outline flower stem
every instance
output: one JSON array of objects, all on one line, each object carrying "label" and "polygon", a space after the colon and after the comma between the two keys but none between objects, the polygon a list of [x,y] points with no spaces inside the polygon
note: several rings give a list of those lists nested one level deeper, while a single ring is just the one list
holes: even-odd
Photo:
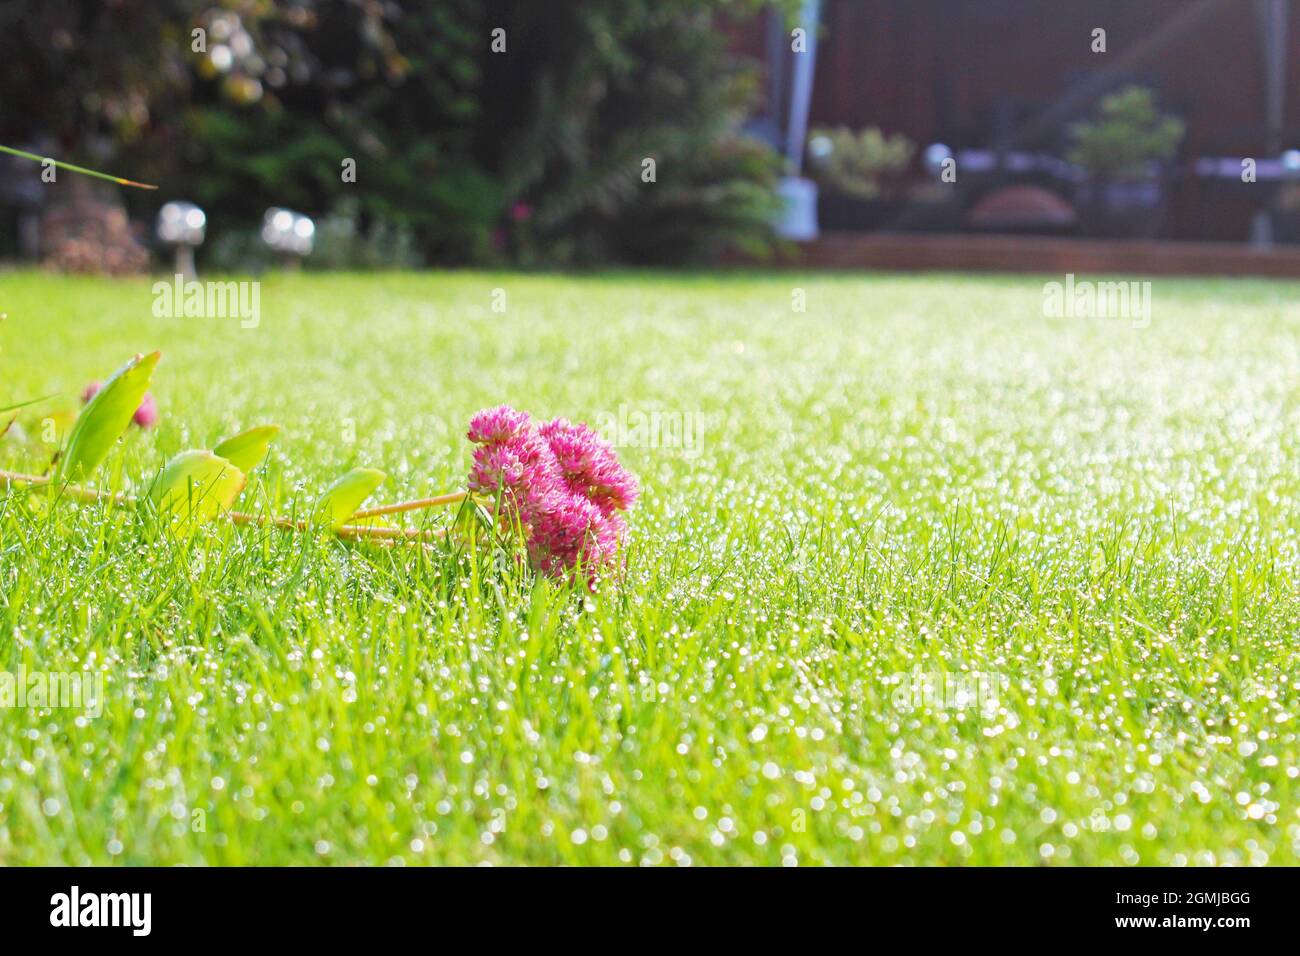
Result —
[{"label": "flower stem", "polygon": [[[135,503],[135,499],[123,494],[98,491],[73,485],[66,485],[61,492],[74,500],[89,502],[108,500],[118,505],[127,505]],[[44,486],[50,483],[49,476],[38,476],[0,470],[0,481],[9,486],[18,485],[29,485]]]},{"label": "flower stem", "polygon": [[[345,539],[364,539],[397,540],[415,542],[440,538],[444,533],[440,531],[428,531],[349,524],[333,529],[336,535]],[[307,521],[230,511],[222,514],[236,526],[272,527],[292,532],[309,532],[318,526]],[[138,499],[125,494],[100,491],[67,484],[61,489],[62,493],[75,500],[86,502],[108,501],[117,506],[130,506],[138,503]],[[0,484],[7,486],[41,486],[49,484],[50,478],[0,470]],[[370,514],[391,513],[381,508],[355,514],[352,520],[362,520]],[[393,511],[415,510],[413,508],[397,507]],[[449,499],[455,496],[442,496]]]},{"label": "flower stem", "polygon": [[353,517],[359,519],[412,511],[455,503],[465,500],[468,496],[468,492],[461,491],[438,496],[364,509],[355,513]]}]

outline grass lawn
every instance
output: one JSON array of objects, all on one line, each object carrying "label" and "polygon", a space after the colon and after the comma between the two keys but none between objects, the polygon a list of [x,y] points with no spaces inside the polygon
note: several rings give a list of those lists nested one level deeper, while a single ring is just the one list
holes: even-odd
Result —
[{"label": "grass lawn", "polygon": [[[1044,318],[1042,278],[620,275],[574,278],[475,273],[267,278],[255,330],[232,319],[155,319],[149,283],[0,273],[0,405],[57,391],[63,396],[20,416],[28,440],[0,440],[0,468],[42,470],[41,420],[137,351],[164,350],[153,388],[164,418],[152,433],[132,432],[109,466],[143,482],[172,454],[269,420],[285,429],[239,505],[288,515],[356,464],[386,469],[385,502],[462,488],[469,458],[465,424],[475,409],[505,401],[544,417],[677,412],[704,426],[691,448],[621,448],[641,484],[624,584],[590,595],[420,548],[391,549],[221,525],[180,544],[133,512],[69,506],[47,515],[11,496],[0,502],[0,670],[102,671],[107,702],[100,718],[36,707],[0,709],[0,864],[73,863],[1251,864],[1300,862],[1300,573],[1300,284],[1155,280],[1150,327],[1114,319]],[[978,704],[954,698],[953,688],[980,689]],[[805,290],[807,312],[792,311],[792,289]],[[506,290],[507,312],[491,311],[495,288]]]}]

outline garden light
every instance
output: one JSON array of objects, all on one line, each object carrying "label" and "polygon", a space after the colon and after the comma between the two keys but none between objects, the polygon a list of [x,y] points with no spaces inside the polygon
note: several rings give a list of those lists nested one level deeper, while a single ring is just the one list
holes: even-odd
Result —
[{"label": "garden light", "polygon": [[953,156],[952,151],[948,146],[942,143],[934,143],[927,147],[924,153],[923,160],[926,170],[933,176],[939,176],[943,169],[944,163]]},{"label": "garden light", "polygon": [[156,224],[156,234],[159,241],[165,245],[175,247],[175,273],[191,279],[195,274],[194,249],[203,243],[205,237],[206,215],[196,204],[183,201],[169,201],[159,211]]},{"label": "garden light", "polygon": [[301,258],[312,252],[315,229],[313,221],[305,215],[279,207],[272,207],[266,211],[261,232],[262,240],[279,253],[285,266],[289,268],[296,268]]}]

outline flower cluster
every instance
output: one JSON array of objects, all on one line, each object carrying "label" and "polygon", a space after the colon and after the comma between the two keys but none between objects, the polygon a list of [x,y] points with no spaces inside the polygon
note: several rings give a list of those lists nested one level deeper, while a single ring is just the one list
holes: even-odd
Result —
[{"label": "flower cluster", "polygon": [[[133,415],[132,422],[142,429],[148,429],[157,424],[160,418],[160,413],[156,401],[151,393],[146,393]],[[98,381],[92,381],[82,390],[81,399],[83,403],[89,403],[102,388],[102,383]]]},{"label": "flower cluster", "polygon": [[587,426],[559,419],[536,426],[528,414],[504,405],[480,412],[471,419],[468,438],[476,444],[468,483],[470,491],[500,498],[507,521],[516,522],[524,534],[531,562],[541,571],[554,577],[571,577],[580,566],[585,571],[589,582],[617,564],[628,527],[622,515],[636,500],[638,489],[635,479],[621,466],[612,448]]}]

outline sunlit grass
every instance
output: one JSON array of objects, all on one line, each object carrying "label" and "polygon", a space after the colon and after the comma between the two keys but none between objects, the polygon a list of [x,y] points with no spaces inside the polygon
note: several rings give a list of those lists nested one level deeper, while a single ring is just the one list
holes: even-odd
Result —
[{"label": "sunlit grass", "polygon": [[[256,330],[231,319],[155,319],[148,283],[79,280],[0,273],[0,406],[60,389],[65,397],[20,414],[27,440],[0,440],[0,468],[39,470],[49,461],[42,420],[137,351],[164,350],[154,387],[164,420],[154,433],[133,432],[111,465],[143,481],[171,454],[271,420],[285,429],[240,506],[291,514],[350,466],[388,470],[384,501],[451,491],[464,483],[467,416],[497,401],[580,420],[657,411],[701,416],[702,440],[692,448],[622,448],[642,484],[624,585],[591,596],[545,585],[497,564],[257,530],[220,529],[178,544],[132,512],[0,504],[0,670],[101,670],[108,698],[102,718],[36,707],[0,709],[0,863],[252,863],[1292,863],[1300,856],[1296,735],[1300,618],[1300,285],[1154,280],[1152,323],[1042,317],[1042,278],[619,275],[581,278],[480,274],[268,278]],[[985,675],[988,707],[905,700],[918,675]],[[806,291],[807,312],[792,311],[793,289]]]}]

